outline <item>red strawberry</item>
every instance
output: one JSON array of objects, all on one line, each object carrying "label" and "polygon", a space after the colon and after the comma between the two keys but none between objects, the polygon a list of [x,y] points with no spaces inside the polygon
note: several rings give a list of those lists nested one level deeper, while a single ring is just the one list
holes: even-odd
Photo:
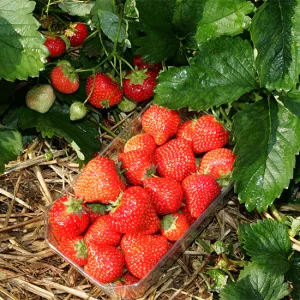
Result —
[{"label": "red strawberry", "polygon": [[199,118],[196,123],[193,138],[193,148],[195,153],[200,153],[222,147],[228,143],[229,136],[229,132],[225,129],[223,125],[216,120],[214,116],[210,115],[204,115]]},{"label": "red strawberry", "polygon": [[195,174],[187,176],[182,182],[182,184],[186,197],[187,207],[190,213],[193,218],[198,218],[217,197],[221,191],[221,187],[213,176],[209,175],[202,175]]},{"label": "red strawberry", "polygon": [[123,94],[122,96],[122,91],[120,87],[112,78],[105,74],[101,73],[96,73],[95,77],[94,75],[89,76],[86,82],[86,95],[91,95],[89,99],[90,104],[97,108],[110,107],[119,104],[122,100]]},{"label": "red strawberry", "polygon": [[88,215],[82,202],[80,199],[72,198],[74,197],[63,196],[56,201],[51,208],[49,214],[49,221],[53,230],[58,238],[71,238],[76,237],[83,233],[87,227],[89,222]]},{"label": "red strawberry", "polygon": [[110,225],[109,219],[112,218],[108,215],[104,215],[106,216],[102,216],[98,217],[96,221],[91,225],[89,227],[84,236],[84,241],[85,239],[86,244],[96,243],[99,244],[117,246],[119,245],[122,235],[111,228]]},{"label": "red strawberry", "polygon": [[199,169],[199,173],[204,174],[210,174],[218,178],[230,177],[231,173],[233,169],[233,164],[236,156],[230,149],[224,148],[219,148],[212,150],[205,153],[201,160]]},{"label": "red strawberry", "polygon": [[87,37],[88,35],[88,28],[85,24],[79,23],[75,24],[70,24],[70,26],[69,28],[65,30],[65,35],[69,38],[70,42],[70,44],[72,47],[76,47],[82,45]]},{"label": "red strawberry", "polygon": [[64,41],[59,37],[58,36],[54,37],[47,36],[45,41],[44,44],[48,49],[50,54],[49,53],[49,57],[56,57],[60,56],[64,53],[66,49],[66,45]]},{"label": "red strawberry", "polygon": [[122,170],[125,170],[124,175],[127,181],[133,185],[143,185],[143,181],[148,177],[154,174],[156,170],[155,167],[154,154],[146,150],[132,150],[132,151],[120,153],[118,159],[122,164],[121,166]]},{"label": "red strawberry", "polygon": [[134,136],[129,139],[124,146],[124,152],[128,152],[132,150],[146,150],[150,152],[154,152],[157,147],[157,146],[154,139],[150,134],[142,133]]},{"label": "red strawberry", "polygon": [[87,207],[87,211],[89,218],[89,223],[92,224],[97,218],[106,214],[106,205],[98,203],[89,203],[85,206]]},{"label": "red strawberry", "polygon": [[127,268],[129,272],[138,278],[142,278],[146,276],[149,272],[159,261],[168,251],[168,242],[166,238],[160,235],[156,235],[128,234],[123,237],[121,243],[121,249],[124,251],[125,255],[126,268]]},{"label": "red strawberry", "polygon": [[191,142],[192,142],[194,131],[196,123],[196,120],[191,119],[191,120],[184,121],[179,127],[176,137],[179,138],[183,138]]},{"label": "red strawberry", "polygon": [[143,61],[142,57],[139,55],[135,55],[133,59],[133,64],[139,68],[137,69],[147,69],[153,71],[157,73],[162,69],[162,64],[160,63],[155,63],[147,62]]},{"label": "red strawberry", "polygon": [[172,137],[176,134],[180,124],[180,116],[178,110],[170,110],[166,108],[155,105],[153,105],[145,111],[142,117],[142,126],[145,132],[153,136],[155,141],[157,145],[161,145],[168,141]]},{"label": "red strawberry", "polygon": [[51,70],[50,74],[50,78],[52,86],[58,91],[64,94],[71,94],[77,91],[80,86],[78,73],[75,72],[75,70],[68,61],[63,60],[63,61],[58,62],[56,67]]},{"label": "red strawberry", "polygon": [[79,236],[74,238],[68,239],[63,239],[59,245],[59,249],[63,254],[69,258],[75,263],[80,266],[83,266],[87,264],[87,260],[88,256],[87,247],[84,241],[82,236]]},{"label": "red strawberry", "polygon": [[180,209],[179,211],[181,214],[186,216],[188,220],[190,225],[191,225],[195,222],[196,218],[193,218],[188,210],[186,203],[183,203],[183,204]]},{"label": "red strawberry", "polygon": [[108,158],[102,156],[98,156],[89,161],[78,178],[75,182],[73,187],[76,197],[83,199],[86,202],[98,202],[106,204],[116,200],[119,195],[121,191],[125,190],[125,186],[118,174],[116,168],[114,161]]},{"label": "red strawberry", "polygon": [[136,277],[131,274],[131,273],[128,272],[122,276],[122,281],[123,281],[125,285],[130,285],[135,283],[139,281],[139,278]]},{"label": "red strawberry", "polygon": [[153,97],[154,91],[154,87],[155,87],[157,83],[155,79],[155,75],[152,72],[145,69],[146,70],[133,71],[129,71],[126,75],[122,82],[124,95],[128,98],[134,101],[139,102],[145,101]]},{"label": "red strawberry", "polygon": [[135,233],[140,231],[144,229],[144,217],[151,204],[151,197],[149,193],[143,188],[138,186],[132,186],[125,190],[119,200],[117,200],[115,204],[111,204],[115,207],[110,211],[110,219],[111,225],[113,229],[119,232],[126,233]]},{"label": "red strawberry", "polygon": [[190,225],[190,224],[187,218],[184,214],[174,213],[176,214],[169,214],[164,216],[161,222],[161,231],[162,235],[166,237],[167,239],[172,241],[176,241],[186,232]]},{"label": "red strawberry", "polygon": [[158,174],[162,177],[172,178],[180,182],[187,176],[191,174],[196,172],[196,163],[193,151],[192,146],[189,142],[184,139],[174,139],[161,146],[156,149],[155,154],[155,159],[157,166],[157,170]]},{"label": "red strawberry", "polygon": [[183,190],[181,184],[174,179],[170,178],[158,177],[150,177],[143,181],[144,188],[148,190],[151,195],[152,201],[153,206],[158,214],[163,215],[177,212],[181,206],[183,198]]},{"label": "red strawberry", "polygon": [[84,268],[86,272],[97,280],[102,283],[110,283],[115,281],[121,277],[123,273],[124,263],[124,257],[120,250],[113,246],[109,245],[104,245],[92,244],[88,246],[88,261]]},{"label": "red strawberry", "polygon": [[145,211],[143,220],[140,229],[139,233],[144,234],[153,234],[157,232],[160,228],[160,220],[153,206],[151,204],[146,211]]}]

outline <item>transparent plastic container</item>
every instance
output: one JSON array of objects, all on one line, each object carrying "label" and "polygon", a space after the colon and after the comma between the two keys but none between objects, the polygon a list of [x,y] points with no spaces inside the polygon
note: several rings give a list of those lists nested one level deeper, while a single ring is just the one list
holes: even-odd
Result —
[{"label": "transparent plastic container", "polygon": [[[138,282],[134,284],[123,286],[115,286],[112,284],[104,284],[99,282],[85,272],[83,268],[79,266],[59,251],[59,242],[51,228],[51,225],[48,220],[49,211],[54,203],[47,207],[45,222],[45,238],[50,247],[67,261],[90,281],[97,286],[113,299],[135,299],[141,297],[152,285],[156,284],[160,276],[170,268],[170,267],[193,241],[208,225],[216,212],[225,206],[228,200],[228,194],[232,188],[232,184],[230,184],[225,188],[223,188],[220,195],[215,199],[201,216],[196,220],[179,240],[175,242],[169,250],[149,273],[142,279]],[[130,125],[125,127],[125,128],[100,154],[116,161],[119,153],[123,151],[124,146],[127,140],[134,135],[142,132],[142,128],[141,121],[143,112],[151,105],[149,104],[136,115]],[[181,109],[180,113],[183,120],[191,119],[195,117],[195,112],[188,112]],[[62,195],[73,195],[72,185]]]}]

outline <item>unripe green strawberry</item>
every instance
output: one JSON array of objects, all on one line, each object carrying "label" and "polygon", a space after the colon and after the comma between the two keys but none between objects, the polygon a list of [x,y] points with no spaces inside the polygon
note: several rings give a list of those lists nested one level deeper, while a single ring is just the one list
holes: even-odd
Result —
[{"label": "unripe green strawberry", "polygon": [[130,100],[124,97],[122,101],[118,104],[118,108],[122,111],[126,113],[133,111],[137,106],[137,102],[133,101]]},{"label": "unripe green strawberry", "polygon": [[55,96],[54,91],[51,85],[47,84],[40,84],[42,85],[37,85],[28,91],[26,95],[26,105],[31,109],[36,111],[40,113],[46,113],[52,106],[55,100]]},{"label": "unripe green strawberry", "polygon": [[72,121],[79,120],[85,117],[87,113],[87,109],[83,102],[74,102],[70,107],[70,120]]}]

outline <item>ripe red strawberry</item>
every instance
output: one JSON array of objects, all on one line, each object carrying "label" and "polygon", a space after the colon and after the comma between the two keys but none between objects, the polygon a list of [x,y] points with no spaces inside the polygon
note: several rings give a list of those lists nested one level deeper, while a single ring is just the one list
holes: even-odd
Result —
[{"label": "ripe red strawberry", "polygon": [[153,205],[156,211],[159,215],[163,215],[177,212],[181,206],[183,198],[183,191],[182,187],[180,183],[174,179],[170,178],[158,177],[151,177],[146,179],[145,179],[143,183],[144,187],[148,190],[151,195]]},{"label": "ripe red strawberry", "polygon": [[193,138],[193,148],[195,153],[200,153],[222,147],[228,143],[229,136],[229,132],[225,129],[223,125],[216,120],[214,116],[210,115],[204,115],[199,118],[196,123]]},{"label": "ripe red strawberry", "polygon": [[118,174],[116,168],[114,161],[108,158],[101,156],[97,156],[88,162],[88,164],[86,165],[76,181],[73,186],[76,197],[83,199],[86,202],[98,202],[108,204],[112,201],[115,201],[119,195],[121,191],[125,190],[125,186]]},{"label": "ripe red strawberry", "polygon": [[89,76],[86,82],[86,92],[87,96],[91,95],[89,99],[90,104],[97,108],[107,108],[119,104],[122,100],[123,97],[121,88],[112,78],[105,74],[101,73],[96,73],[95,77],[94,75]]},{"label": "ripe red strawberry", "polygon": [[137,69],[147,69],[153,71],[157,73],[162,69],[162,64],[160,63],[155,63],[147,62],[143,61],[142,57],[139,55],[135,55],[133,59],[133,64],[139,68]]},{"label": "ripe red strawberry", "polygon": [[131,274],[140,279],[146,276],[148,273],[168,251],[168,242],[166,238],[161,235],[154,235],[130,234],[126,235],[122,239],[121,244],[121,248],[125,254],[126,267]]},{"label": "ripe red strawberry", "polygon": [[187,217],[188,220],[190,225],[191,225],[195,222],[196,218],[193,218],[188,210],[186,203],[183,202],[183,204],[180,209],[179,212]]},{"label": "ripe red strawberry", "polygon": [[98,203],[88,203],[86,206],[87,210],[86,210],[88,214],[89,218],[89,223],[91,224],[95,222],[97,218],[106,214],[106,205]]},{"label": "ripe red strawberry", "polygon": [[192,119],[190,120],[185,121],[179,126],[176,137],[179,138],[183,138],[191,142],[192,142],[194,131],[196,123],[196,120]]},{"label": "ripe red strawberry", "polygon": [[123,152],[128,152],[132,150],[146,150],[153,153],[157,147],[157,146],[154,139],[150,134],[143,133],[135,135],[128,140],[124,146],[124,148]]},{"label": "ripe red strawberry", "polygon": [[120,153],[118,160],[122,163],[121,166],[122,170],[125,170],[124,175],[127,181],[133,185],[143,185],[143,181],[148,177],[155,174],[156,169],[155,167],[154,154],[146,150],[132,150],[132,151]]},{"label": "ripe red strawberry", "polygon": [[155,79],[155,74],[152,72],[145,69],[132,72],[134,71],[129,71],[126,75],[126,77],[122,80],[123,88],[124,95],[128,98],[134,101],[139,102],[145,101],[153,97],[154,92],[154,88],[157,83]]},{"label": "ripe red strawberry", "polygon": [[75,72],[75,70],[68,61],[63,60],[63,61],[58,62],[56,67],[51,70],[50,74],[50,78],[52,86],[58,91],[64,94],[71,94],[77,91],[80,86],[78,73]]},{"label": "ripe red strawberry", "polygon": [[155,105],[153,105],[145,111],[142,117],[142,126],[145,132],[153,136],[155,141],[157,145],[161,145],[165,143],[172,137],[176,134],[180,124],[180,116],[178,110],[170,110],[166,108]]},{"label": "ripe red strawberry", "polygon": [[87,264],[87,260],[88,256],[87,247],[83,239],[83,236],[77,236],[77,237],[69,239],[64,239],[60,242],[59,246],[59,250],[66,256],[72,260],[75,263],[80,266],[83,266]]},{"label": "ripe red strawberry", "polygon": [[55,37],[47,36],[45,41],[44,44],[48,49],[49,51],[49,57],[58,57],[62,55],[65,51],[66,49],[66,45],[62,38],[61,38],[58,36]]},{"label": "ripe red strawberry", "polygon": [[165,144],[157,148],[155,152],[155,159],[157,167],[157,173],[162,177],[172,178],[180,182],[187,176],[191,174],[196,172],[196,163],[191,143],[183,139],[174,139],[169,141]]},{"label": "ripe red strawberry", "polygon": [[144,214],[144,217],[142,223],[140,227],[139,233],[144,234],[153,234],[157,232],[160,228],[160,220],[153,206],[151,204],[146,210]]},{"label": "ripe red strawberry", "polygon": [[70,42],[70,44],[72,47],[76,47],[82,45],[87,37],[88,35],[88,28],[85,24],[79,23],[75,23],[77,24],[70,24],[69,28],[65,30],[65,35],[69,38]]},{"label": "ripe red strawberry", "polygon": [[186,196],[187,207],[190,213],[193,218],[198,218],[217,197],[221,191],[221,187],[213,176],[209,175],[203,175],[193,174],[188,176],[182,181],[182,185]]},{"label": "ripe red strawberry", "polygon": [[131,273],[128,272],[122,276],[122,283],[123,281],[125,285],[128,285],[133,284],[139,281],[139,278],[136,277],[131,274]]},{"label": "ripe red strawberry", "polygon": [[122,235],[111,228],[109,220],[111,217],[108,215],[104,215],[106,216],[102,216],[98,217],[96,221],[91,225],[89,227],[84,236],[84,241],[85,239],[86,244],[96,243],[99,244],[117,246],[119,245]]},{"label": "ripe red strawberry", "polygon": [[85,271],[97,280],[102,283],[110,283],[115,281],[121,277],[123,273],[124,263],[124,257],[120,250],[113,246],[107,245],[92,244],[88,246],[88,261],[84,268]]},{"label": "ripe red strawberry", "polygon": [[123,233],[135,233],[140,231],[144,229],[144,217],[151,204],[151,197],[149,193],[143,188],[138,186],[131,186],[125,190],[119,200],[117,200],[115,204],[112,204],[114,208],[110,212],[110,220],[112,228],[117,231]]},{"label": "ripe red strawberry", "polygon": [[176,214],[169,214],[164,216],[161,222],[161,231],[162,235],[166,237],[168,240],[172,241],[176,241],[186,232],[190,225],[190,224],[187,218],[184,214],[174,213]]},{"label": "ripe red strawberry", "polygon": [[219,148],[212,150],[205,153],[201,160],[199,169],[199,173],[202,174],[210,174],[218,178],[230,177],[231,173],[233,169],[233,164],[236,156],[230,149],[224,148]]},{"label": "ripe red strawberry", "polygon": [[49,214],[49,220],[52,229],[58,238],[71,238],[76,237],[83,233],[86,229],[89,223],[88,215],[82,202],[80,199],[72,198],[74,197],[63,196],[56,201],[51,208]]}]

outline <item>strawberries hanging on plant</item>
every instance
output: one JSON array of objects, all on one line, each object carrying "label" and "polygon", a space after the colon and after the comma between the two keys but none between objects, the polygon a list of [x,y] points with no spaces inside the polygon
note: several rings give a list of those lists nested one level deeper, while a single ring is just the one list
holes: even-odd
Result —
[{"label": "strawberries hanging on plant", "polygon": [[133,64],[139,69],[147,69],[154,72],[158,74],[159,71],[162,70],[162,64],[160,63],[155,63],[147,62],[143,61],[142,56],[138,55],[135,55],[133,59]]},{"label": "strawberries hanging on plant", "polygon": [[49,52],[49,57],[58,57],[65,53],[66,49],[66,44],[63,39],[58,36],[53,36],[55,37],[50,36],[46,36],[46,42],[45,40],[44,45],[48,48]]},{"label": "strawberries hanging on plant", "polygon": [[69,29],[68,27],[65,31],[65,35],[68,37],[70,41],[70,45],[73,47],[77,47],[83,44],[86,39],[88,35],[88,28],[85,24],[81,23],[77,23],[75,24],[70,24]]}]

